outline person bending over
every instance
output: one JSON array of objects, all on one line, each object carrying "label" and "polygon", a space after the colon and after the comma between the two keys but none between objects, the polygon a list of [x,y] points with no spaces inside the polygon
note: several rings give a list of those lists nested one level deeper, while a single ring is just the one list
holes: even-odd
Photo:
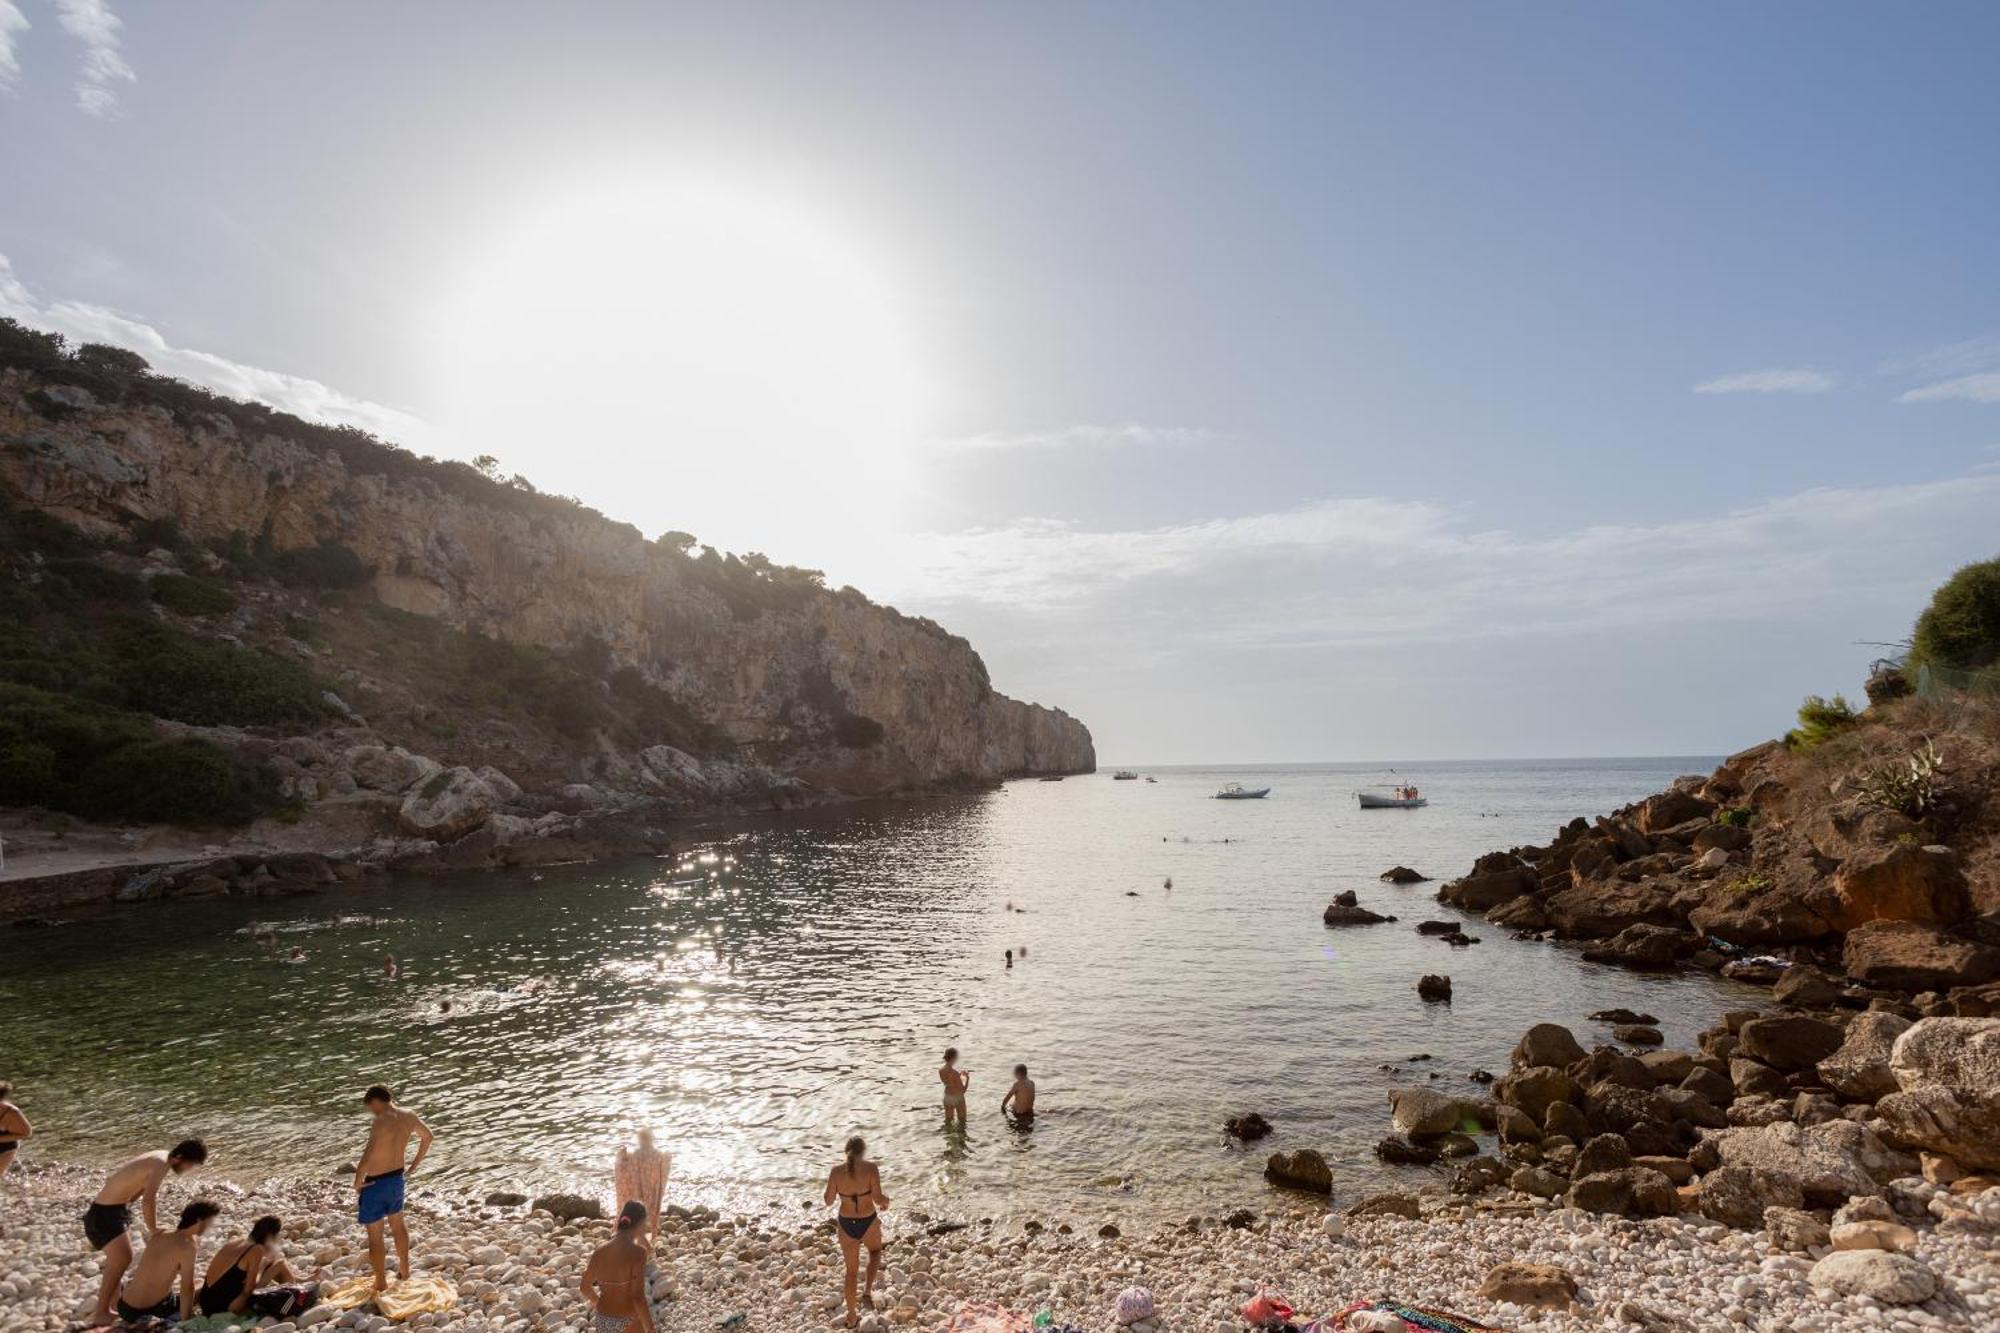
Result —
[{"label": "person bending over", "polygon": [[89,1323],[94,1326],[112,1323],[112,1304],[133,1254],[129,1233],[131,1203],[140,1199],[142,1215],[149,1237],[160,1234],[156,1213],[158,1188],[168,1175],[179,1175],[200,1168],[208,1153],[202,1139],[190,1137],[169,1150],[156,1150],[133,1157],[112,1172],[82,1217],[83,1231],[92,1249],[103,1254],[103,1271],[97,1301]]}]

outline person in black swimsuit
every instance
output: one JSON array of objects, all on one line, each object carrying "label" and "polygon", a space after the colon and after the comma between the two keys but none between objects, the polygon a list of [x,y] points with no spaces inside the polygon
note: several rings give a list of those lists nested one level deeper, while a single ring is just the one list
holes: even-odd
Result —
[{"label": "person in black swimsuit", "polygon": [[259,1283],[267,1279],[288,1284],[299,1281],[276,1244],[283,1225],[280,1218],[268,1214],[254,1221],[247,1240],[223,1245],[212,1258],[196,1300],[204,1316],[252,1312],[259,1317],[285,1319],[311,1306],[317,1293],[314,1286],[284,1286],[258,1292]]},{"label": "person in black swimsuit", "polygon": [[4,1176],[11,1167],[20,1142],[32,1136],[33,1128],[18,1106],[12,1102],[12,1087],[10,1082],[0,1079],[0,1176]]},{"label": "person in black swimsuit", "polygon": [[847,1141],[843,1163],[830,1171],[823,1202],[833,1204],[837,1198],[837,1236],[845,1263],[844,1297],[847,1310],[845,1324],[849,1328],[858,1326],[857,1285],[860,1251],[865,1244],[869,1257],[866,1280],[860,1294],[860,1303],[873,1310],[872,1290],[880,1275],[883,1237],[879,1212],[891,1203],[882,1190],[879,1169],[863,1157],[866,1149],[863,1139],[856,1135]]}]

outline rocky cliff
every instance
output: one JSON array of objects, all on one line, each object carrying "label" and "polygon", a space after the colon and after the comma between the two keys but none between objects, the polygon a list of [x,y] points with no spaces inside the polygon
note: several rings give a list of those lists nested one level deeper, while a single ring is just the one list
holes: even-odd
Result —
[{"label": "rocky cliff", "polygon": [[[0,372],[0,481],[23,502],[92,534],[166,524],[211,549],[249,542],[271,552],[350,551],[365,572],[365,591],[385,605],[494,638],[568,653],[589,644],[609,673],[633,670],[728,743],[735,757],[798,778],[815,789],[855,795],[1093,768],[1089,731],[1066,713],[998,695],[971,645],[933,624],[872,603],[853,589],[825,590],[806,572],[691,553],[569,502],[493,483],[461,466],[415,459],[347,432],[330,432],[199,395],[180,402],[153,376],[142,393],[114,378],[16,369]],[[588,776],[614,776],[621,759],[593,747]]]}]

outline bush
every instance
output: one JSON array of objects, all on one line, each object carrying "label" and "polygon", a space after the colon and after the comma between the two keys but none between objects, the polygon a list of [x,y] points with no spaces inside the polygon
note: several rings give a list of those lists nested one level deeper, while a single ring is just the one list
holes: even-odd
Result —
[{"label": "bush", "polygon": [[152,600],[172,611],[191,616],[204,616],[226,614],[237,608],[236,598],[223,586],[209,579],[175,574],[157,575],[151,582],[150,593]]},{"label": "bush", "polygon": [[1910,664],[1974,671],[2000,661],[2000,558],[1965,565],[1935,591],[1931,602],[1920,615],[1914,628]]},{"label": "bush", "polygon": [[1719,825],[1736,828],[1748,827],[1752,819],[1752,811],[1746,807],[1730,807],[1718,811],[1714,818],[1714,822]]},{"label": "bush", "polygon": [[1860,719],[1842,695],[1837,694],[1830,700],[1814,695],[1808,696],[1797,711],[1799,727],[1787,733],[1786,744],[1794,750],[1809,750],[1854,727]]},{"label": "bush", "polygon": [[129,627],[115,636],[112,684],[117,702],[129,708],[194,725],[254,726],[318,720],[328,712],[319,682],[298,664],[230,644],[205,642],[161,627]]},{"label": "bush", "polygon": [[337,541],[323,540],[315,545],[279,552],[273,558],[274,569],[279,579],[288,585],[333,590],[362,586],[372,579],[375,571],[352,549]]},{"label": "bush", "polygon": [[1944,757],[1932,740],[1926,738],[1923,744],[1904,761],[1876,769],[1864,778],[1861,788],[1862,798],[1869,803],[1914,819],[1923,819],[1935,810],[1943,795],[1945,766]]}]

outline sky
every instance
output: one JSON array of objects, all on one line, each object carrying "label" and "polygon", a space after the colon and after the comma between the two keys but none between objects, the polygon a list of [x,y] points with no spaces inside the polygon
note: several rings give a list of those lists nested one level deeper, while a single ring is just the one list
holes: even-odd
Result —
[{"label": "sky", "polygon": [[1989,5],[954,4],[138,3],[133,0],[0,0],[0,314],[143,352],[157,369],[453,458],[479,456],[638,525],[810,567],[971,637],[1001,689],[1081,716],[1108,763],[1725,753],[1782,731],[1803,694],[1848,692],[1954,567],[2000,553],[2000,7]]}]

